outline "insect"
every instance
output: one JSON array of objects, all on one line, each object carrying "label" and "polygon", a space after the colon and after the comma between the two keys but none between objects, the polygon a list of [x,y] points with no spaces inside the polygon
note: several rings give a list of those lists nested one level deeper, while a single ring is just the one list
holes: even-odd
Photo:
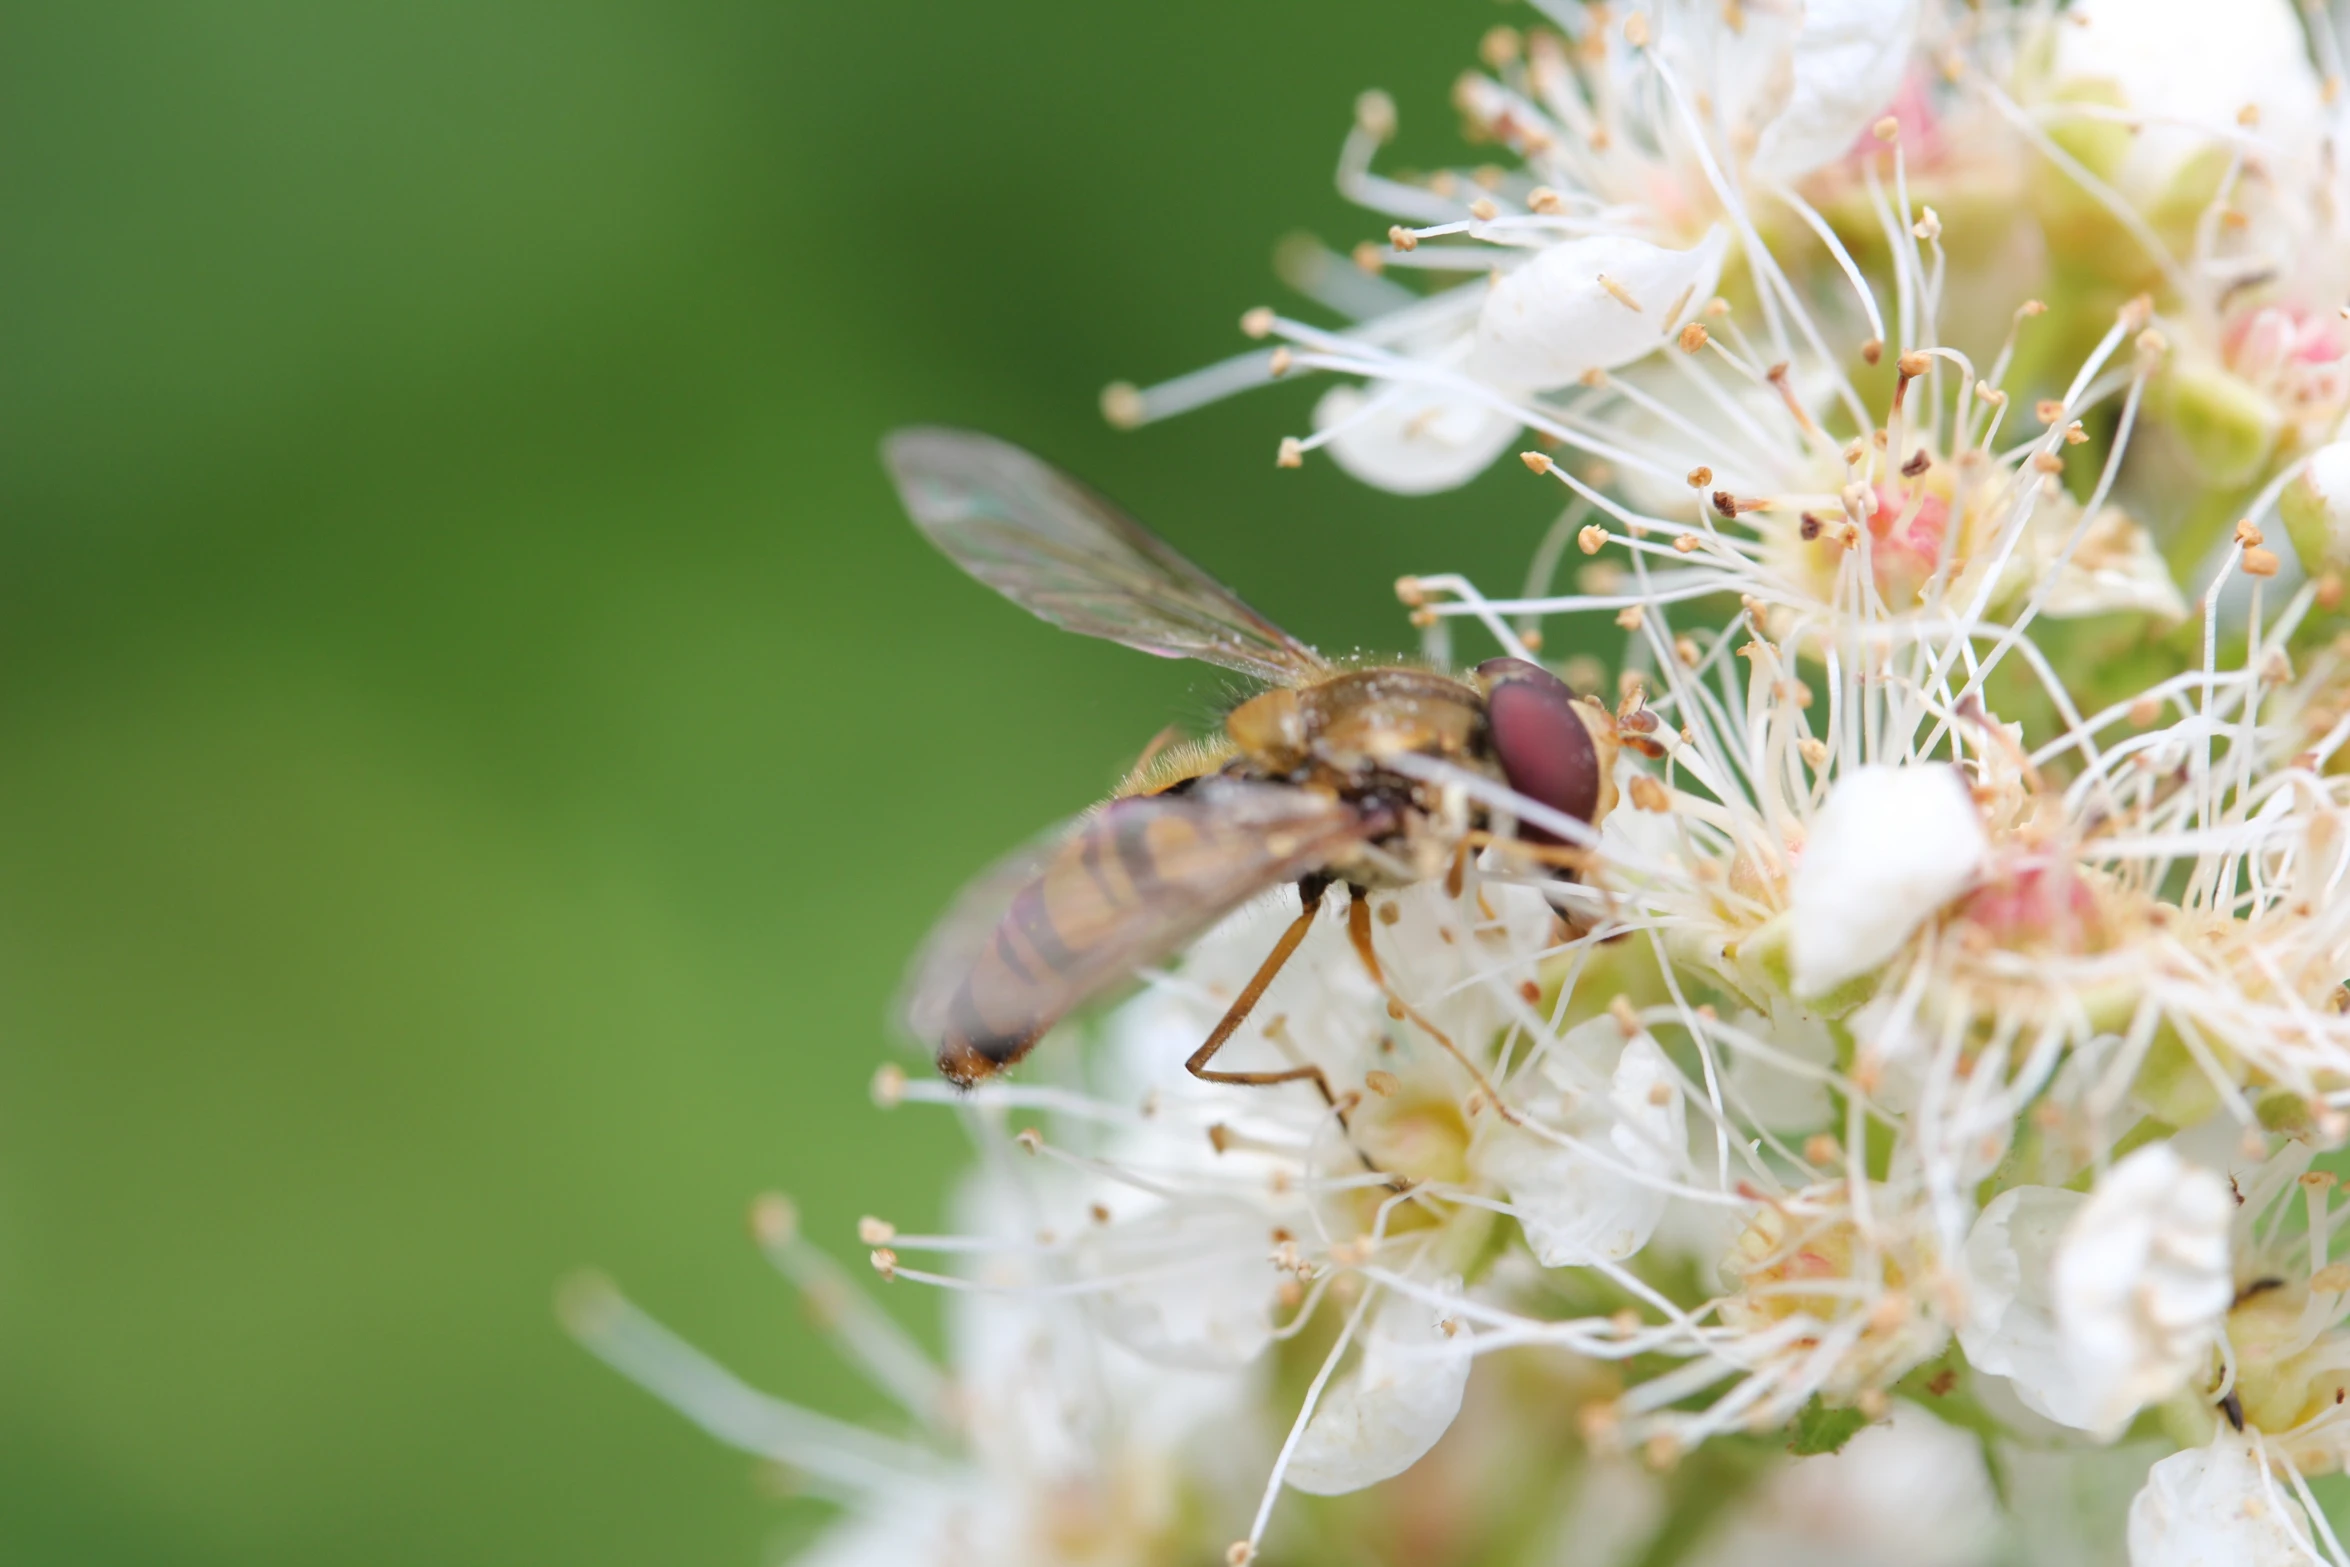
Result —
[{"label": "insect", "polygon": [[[969,1086],[1016,1062],[1068,1012],[1173,953],[1233,910],[1283,883],[1297,886],[1302,908],[1186,1067],[1203,1081],[1258,1084],[1310,1080],[1336,1105],[1320,1067],[1220,1072],[1209,1065],[1307,934],[1330,887],[1349,888],[1348,932],[1367,969],[1386,988],[1373,947],[1367,892],[1459,875],[1469,851],[1496,838],[1485,813],[1462,791],[1408,776],[1394,764],[1408,754],[1465,768],[1592,826],[1614,803],[1615,728],[1610,714],[1533,663],[1507,658],[1480,663],[1469,680],[1407,665],[1342,665],[1322,658],[1098,495],[1018,448],[979,433],[914,427],[886,439],[883,458],[915,523],[956,564],[1024,609],[1059,626],[1165,657],[1204,659],[1267,684],[1228,713],[1223,734],[1155,768],[1143,764],[1118,795],[980,876],[941,921],[913,963],[906,1017],[948,1079]],[[1469,1058],[1387,987],[1391,1009],[1413,1018],[1484,1081]],[[1557,838],[1525,827],[1521,839],[1555,846]],[[1551,848],[1553,864],[1572,861],[1573,851]]]}]

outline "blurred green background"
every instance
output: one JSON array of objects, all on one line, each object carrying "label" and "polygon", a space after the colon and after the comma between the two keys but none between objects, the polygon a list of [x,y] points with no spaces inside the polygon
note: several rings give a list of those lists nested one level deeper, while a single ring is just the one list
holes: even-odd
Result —
[{"label": "blurred green background", "polygon": [[9,6],[0,40],[0,1559],[10,1563],[752,1563],[818,1520],[565,1341],[548,1307],[555,1280],[588,1262],[763,1385],[845,1413],[871,1409],[746,1242],[741,1213],[760,1188],[798,1192],[817,1238],[852,1258],[855,1216],[931,1217],[960,1151],[951,1119],[867,1105],[900,960],[963,875],[1102,789],[1169,716],[1197,716],[1217,679],[1035,625],[952,572],[897,515],[872,454],[892,423],[972,422],[1029,443],[1104,486],[1299,632],[1328,646],[1401,643],[1396,574],[1457,566],[1513,582],[1551,507],[1514,469],[1456,497],[1409,504],[1269,460],[1313,395],[1290,387],[1131,436],[1094,415],[1104,380],[1162,377],[1235,350],[1238,313],[1272,296],[1271,244],[1302,225],[1344,246],[1385,226],[1333,196],[1328,176],[1358,88],[1389,86],[1404,104],[1406,158],[1453,152],[1448,89],[1495,5],[743,3],[238,4]]}]

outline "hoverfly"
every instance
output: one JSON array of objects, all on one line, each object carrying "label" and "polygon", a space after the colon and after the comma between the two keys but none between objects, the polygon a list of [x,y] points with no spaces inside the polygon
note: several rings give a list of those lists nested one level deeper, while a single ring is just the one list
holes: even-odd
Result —
[{"label": "hoverfly", "polygon": [[[1073,1009],[1180,949],[1228,913],[1283,883],[1297,886],[1302,909],[1186,1067],[1203,1081],[1265,1084],[1311,1079],[1336,1104],[1318,1066],[1242,1073],[1209,1065],[1307,934],[1331,885],[1349,888],[1348,927],[1356,951],[1385,989],[1372,945],[1367,892],[1458,874],[1466,853],[1491,837],[1485,815],[1461,794],[1405,775],[1391,764],[1408,752],[1499,779],[1519,794],[1595,826],[1613,804],[1617,739],[1611,714],[1532,662],[1505,658],[1482,662],[1467,681],[1409,665],[1335,665],[1280,629],[1159,538],[1083,486],[1016,447],[971,431],[915,427],[887,437],[884,458],[912,520],[956,565],[1031,613],[1067,629],[1166,657],[1197,658],[1259,679],[1268,687],[1231,710],[1222,735],[1157,770],[1141,766],[1117,796],[979,877],[938,925],[913,964],[906,1017],[947,1078],[966,1087],[1020,1060],[1049,1028]],[[1417,1021],[1458,1057],[1460,1051],[1421,1018]]]}]

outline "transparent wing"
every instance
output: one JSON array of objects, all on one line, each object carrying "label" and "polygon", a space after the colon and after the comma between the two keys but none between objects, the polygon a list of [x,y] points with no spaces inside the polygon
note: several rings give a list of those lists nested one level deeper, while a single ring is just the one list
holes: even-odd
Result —
[{"label": "transparent wing", "polygon": [[1019,1058],[1044,1031],[1079,1004],[1167,956],[1254,895],[1317,869],[1371,830],[1364,813],[1340,800],[1285,786],[1210,779],[1181,794],[1119,798],[999,864],[971,885],[937,927],[915,960],[905,1001],[906,1021],[950,1077],[969,1082]]},{"label": "transparent wing", "polygon": [[884,457],[910,515],[935,544],[966,571],[1035,615],[1073,631],[1118,642],[1159,656],[1196,658],[1286,684],[1326,672],[1324,660],[1257,613],[1212,577],[1093,492],[1015,446],[974,432],[939,427],[895,431],[884,441]]}]

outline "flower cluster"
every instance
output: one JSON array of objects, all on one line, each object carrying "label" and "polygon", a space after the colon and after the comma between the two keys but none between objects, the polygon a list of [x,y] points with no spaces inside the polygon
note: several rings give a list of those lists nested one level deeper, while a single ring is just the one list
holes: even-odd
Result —
[{"label": "flower cluster", "polygon": [[1022,1081],[962,1091],[883,1070],[878,1099],[955,1106],[982,1150],[957,1234],[865,1234],[881,1275],[954,1292],[955,1372],[936,1371],[793,1235],[786,1209],[762,1209],[767,1242],[920,1428],[904,1439],[844,1429],[747,1391],[601,1289],[574,1302],[587,1341],[723,1437],[801,1468],[852,1509],[822,1562],[1415,1561],[2350,1562],[2310,1484],[2350,1465],[2350,1267],[2332,1244],[2350,1118],[2350,220],[2341,45],[2322,7],[2279,1],[1539,0],[1540,25],[1492,30],[1453,103],[1487,163],[1410,175],[1381,169],[1397,106],[1366,94],[1340,156],[1339,187],[1387,226],[1350,255],[1292,243],[1279,261],[1310,309],[1247,313],[1248,352],[1165,384],[1105,393],[1112,422],[1133,427],[1264,382],[1331,377],[1280,466],[1326,457],[1367,485],[1432,496],[1510,460],[1566,493],[1518,592],[1427,574],[1398,585],[1432,663],[1474,637],[1606,696],[1623,740],[1611,809],[1591,825],[1432,760],[1427,777],[1568,847],[1536,858],[1499,843],[1452,879],[1371,895],[1375,973],[1334,912],[1317,923],[1220,1057],[1241,1068],[1317,1065],[1339,1096],[1199,1082],[1181,1069],[1298,908],[1287,893],[1223,922],[1121,1008],[1042,1051]]}]

